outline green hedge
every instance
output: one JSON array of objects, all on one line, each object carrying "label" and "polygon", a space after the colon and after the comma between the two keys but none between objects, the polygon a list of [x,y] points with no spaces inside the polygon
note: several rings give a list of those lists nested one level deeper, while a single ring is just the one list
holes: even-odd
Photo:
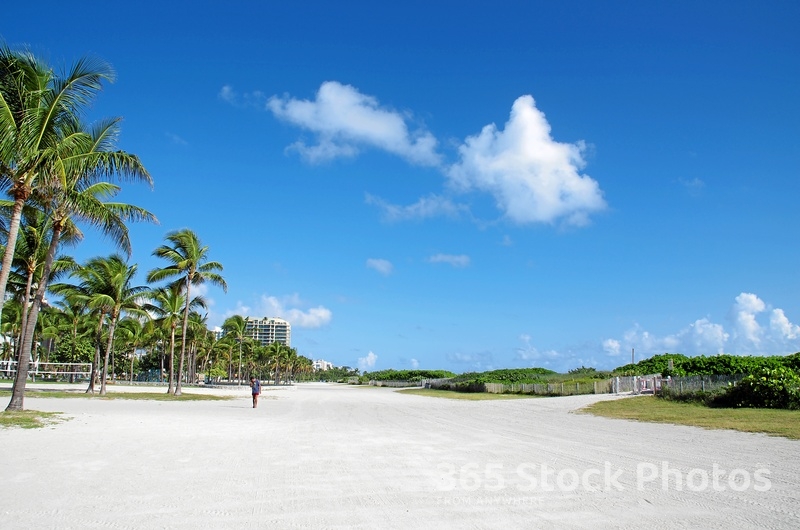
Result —
[{"label": "green hedge", "polygon": [[453,372],[442,370],[397,370],[390,369],[374,372],[366,372],[362,377],[367,380],[384,381],[421,381],[425,379],[439,379],[455,377]]},{"label": "green hedge", "polygon": [[[787,368],[796,372],[800,371],[800,353],[784,356],[742,356],[726,354],[711,356],[688,357],[681,354],[667,354],[657,355],[634,364],[629,364],[617,368],[613,371],[621,375],[636,375],[659,374],[675,376],[708,375],[727,375],[750,374],[763,369]],[[674,368],[668,368],[671,359]]]}]

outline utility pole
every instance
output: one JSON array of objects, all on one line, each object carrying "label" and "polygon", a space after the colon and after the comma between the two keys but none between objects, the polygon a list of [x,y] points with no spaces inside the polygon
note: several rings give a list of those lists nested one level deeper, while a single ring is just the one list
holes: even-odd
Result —
[{"label": "utility pole", "polygon": [[635,360],[634,349],[633,347],[631,350],[631,364],[635,364]]}]

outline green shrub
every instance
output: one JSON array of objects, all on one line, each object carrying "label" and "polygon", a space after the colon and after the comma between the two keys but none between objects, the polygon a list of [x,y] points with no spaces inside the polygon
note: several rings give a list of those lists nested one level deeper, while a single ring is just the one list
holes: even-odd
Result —
[{"label": "green shrub", "polygon": [[62,338],[58,341],[57,346],[51,357],[51,362],[76,363],[84,363],[91,362],[94,356],[94,347],[88,339],[79,338],[75,341],[70,335]]},{"label": "green shrub", "polygon": [[552,375],[557,372],[543,368],[521,368],[519,369],[503,369],[477,373],[473,372],[465,373],[458,376],[453,379],[453,383],[468,383],[472,384],[499,383],[504,384],[527,383],[541,383],[546,382],[545,376]]},{"label": "green shrub", "polygon": [[[618,375],[636,375],[659,374],[676,377],[699,375],[729,375],[752,374],[761,369],[766,368],[773,369],[785,367],[800,373],[800,353],[786,356],[747,356],[726,354],[690,357],[680,354],[672,354],[666,353],[645,359],[635,364],[630,364],[619,367],[614,370]],[[672,360],[672,369],[668,367]]]},{"label": "green shrub", "polygon": [[714,400],[713,404],[717,406],[786,409],[800,409],[800,377],[793,370],[784,367],[770,368],[765,367],[746,377],[735,386],[729,387],[727,391]]},{"label": "green shrub", "polygon": [[364,376],[367,380],[386,381],[421,381],[425,379],[441,379],[455,377],[455,373],[444,370],[401,370],[387,369],[387,370],[365,373]]}]

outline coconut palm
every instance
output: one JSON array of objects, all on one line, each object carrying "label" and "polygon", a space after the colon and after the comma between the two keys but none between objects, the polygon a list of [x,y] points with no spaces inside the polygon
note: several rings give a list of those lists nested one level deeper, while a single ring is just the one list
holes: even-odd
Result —
[{"label": "coconut palm", "polygon": [[[120,177],[152,183],[149,175],[135,155],[120,151],[112,151],[118,131],[118,119],[102,121],[86,131],[80,123],[72,121],[61,126],[60,133],[68,136],[70,141],[58,159],[58,163],[50,169],[55,173],[47,182],[36,189],[35,200],[50,215],[52,225],[49,245],[43,268],[42,279],[34,297],[24,332],[17,374],[8,410],[21,410],[23,401],[28,362],[33,341],[33,333],[46,290],[56,252],[64,232],[73,226],[74,221],[81,221],[98,228],[129,255],[131,250],[126,221],[157,221],[154,215],[139,207],[110,201],[120,190],[119,186],[100,179],[108,177]],[[83,234],[76,228],[75,237],[80,240]],[[104,391],[105,378],[102,383]]]},{"label": "coconut palm", "polygon": [[187,382],[191,382],[195,383],[197,378],[196,376],[197,358],[200,349],[204,347],[208,340],[210,332],[207,327],[208,314],[202,315],[196,311],[192,311],[189,316],[187,331],[190,340],[189,357],[187,364]]},{"label": "coconut palm", "polygon": [[275,385],[279,384],[281,371],[281,366],[285,365],[289,358],[290,352],[290,348],[284,344],[276,341],[267,346],[267,354],[274,364],[275,370],[274,383]]},{"label": "coconut palm", "polygon": [[228,383],[233,380],[233,366],[234,350],[238,344],[236,340],[230,336],[224,336],[217,342],[215,351],[219,354],[221,354],[228,363],[227,376]]},{"label": "coconut palm", "polygon": [[5,292],[12,264],[23,208],[39,185],[44,184],[54,175],[53,167],[61,163],[61,156],[72,140],[62,129],[64,124],[75,120],[101,89],[103,81],[113,81],[114,73],[110,66],[103,61],[87,58],[78,60],[65,75],[59,76],[44,62],[28,51],[17,51],[0,44],[0,134],[0,176],[14,202],[8,226],[7,243],[0,270],[0,295]]},{"label": "coconut palm", "polygon": [[231,340],[238,342],[238,348],[240,365],[238,371],[237,380],[240,385],[241,383],[241,376],[242,342],[243,342],[247,324],[247,319],[239,315],[233,315],[224,321],[222,326],[225,336],[230,336]]},{"label": "coconut palm", "polygon": [[149,286],[135,286],[131,285],[138,271],[138,265],[129,265],[118,253],[105,258],[93,258],[83,267],[77,271],[77,275],[83,280],[82,285],[90,294],[89,307],[103,310],[108,316],[107,342],[102,370],[100,395],[106,395],[106,382],[108,374],[109,357],[113,349],[113,343],[117,323],[123,314],[145,318],[147,314],[142,307],[144,297],[148,296],[150,291]]},{"label": "coconut palm", "polygon": [[[99,368],[101,364],[101,357],[104,343],[103,330],[107,315],[107,311],[104,306],[91,306],[92,293],[75,284],[63,283],[51,284],[49,290],[68,302],[69,306],[74,306],[74,310],[83,314],[84,321],[80,324],[75,324],[85,328],[86,336],[91,336],[95,351],[91,361],[90,377],[86,393],[94,393]],[[76,315],[75,319],[80,318]]]},{"label": "coconut palm", "polygon": [[[29,309],[33,299],[34,291],[42,280],[42,275],[49,247],[49,237],[52,226],[49,218],[43,211],[29,206],[23,210],[23,221],[16,243],[17,249],[12,263],[14,267],[12,281],[16,277],[25,279],[25,285],[18,294],[26,310],[22,314],[21,329],[25,330],[29,314]],[[53,281],[65,273],[76,269],[78,265],[73,258],[66,256],[58,256],[53,263],[48,281]],[[74,244],[78,232],[73,223],[68,223],[65,227],[62,240],[64,244]]]},{"label": "coconut palm", "polygon": [[[143,300],[149,293],[149,286],[131,286],[138,269],[137,265],[130,265],[117,253],[106,258],[98,257],[91,259],[83,266],[72,272],[81,282],[74,289],[86,302],[87,307],[96,310],[108,317],[107,337],[102,368],[100,395],[106,395],[106,381],[108,374],[109,357],[112,351],[117,323],[123,314],[146,317],[146,313],[141,307]],[[65,288],[58,286],[54,290],[64,292]]]},{"label": "coconut palm", "polygon": [[[79,340],[83,340],[90,336],[94,327],[92,320],[92,316],[86,300],[75,296],[65,296],[56,302],[53,307],[58,311],[60,322],[60,333],[62,338],[66,335],[70,350],[68,357],[68,362],[78,362],[77,347]],[[75,370],[70,370],[70,382],[74,382]]]},{"label": "coconut palm", "polygon": [[23,310],[21,300],[17,299],[12,299],[3,305],[2,309],[3,317],[2,323],[0,326],[0,331],[3,342],[2,347],[2,360],[12,360],[17,354],[17,346],[20,342],[21,326],[21,322]]},{"label": "coconut palm", "polygon": [[119,321],[117,331],[117,335],[123,342],[122,347],[124,351],[129,352],[130,362],[129,381],[133,383],[134,367],[134,362],[137,349],[141,346],[145,339],[146,330],[141,317],[137,318],[132,316],[127,316]]},{"label": "coconut palm", "polygon": [[[195,233],[188,229],[168,233],[165,238],[170,243],[161,246],[154,250],[153,255],[165,259],[169,264],[168,266],[151,270],[146,278],[150,282],[175,279],[172,283],[183,288],[186,299],[191,299],[191,287],[203,284],[207,282],[218,286],[227,292],[227,285],[224,279],[219,273],[224,267],[217,261],[207,261],[209,246],[203,246]],[[187,333],[183,332],[179,368],[179,373],[182,373],[186,349]],[[188,303],[184,309],[183,330],[187,330],[190,308]],[[181,381],[178,377],[175,395],[181,395]]]},{"label": "coconut palm", "polygon": [[[151,302],[145,305],[145,309],[155,315],[157,324],[169,331],[168,393],[173,393],[174,373],[175,375],[174,363],[175,341],[176,332],[185,308],[193,309],[200,308],[206,308],[206,302],[202,297],[196,296],[187,304],[181,284],[171,284],[152,293]],[[180,376],[174,386],[174,394],[179,396]],[[182,373],[182,363],[178,374]]]}]

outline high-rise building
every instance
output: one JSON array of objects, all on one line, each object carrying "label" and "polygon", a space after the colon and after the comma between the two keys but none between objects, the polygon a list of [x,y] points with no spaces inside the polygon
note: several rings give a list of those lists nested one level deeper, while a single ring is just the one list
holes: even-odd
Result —
[{"label": "high-rise building", "polygon": [[289,347],[291,346],[291,327],[290,323],[280,318],[266,317],[261,318],[251,317],[246,318],[245,335],[258,341],[263,345],[268,345],[276,341]]},{"label": "high-rise building", "polygon": [[317,360],[313,361],[313,366],[314,370],[320,371],[324,371],[329,370],[333,368],[333,364],[330,362],[323,360],[319,359],[321,360]]}]

